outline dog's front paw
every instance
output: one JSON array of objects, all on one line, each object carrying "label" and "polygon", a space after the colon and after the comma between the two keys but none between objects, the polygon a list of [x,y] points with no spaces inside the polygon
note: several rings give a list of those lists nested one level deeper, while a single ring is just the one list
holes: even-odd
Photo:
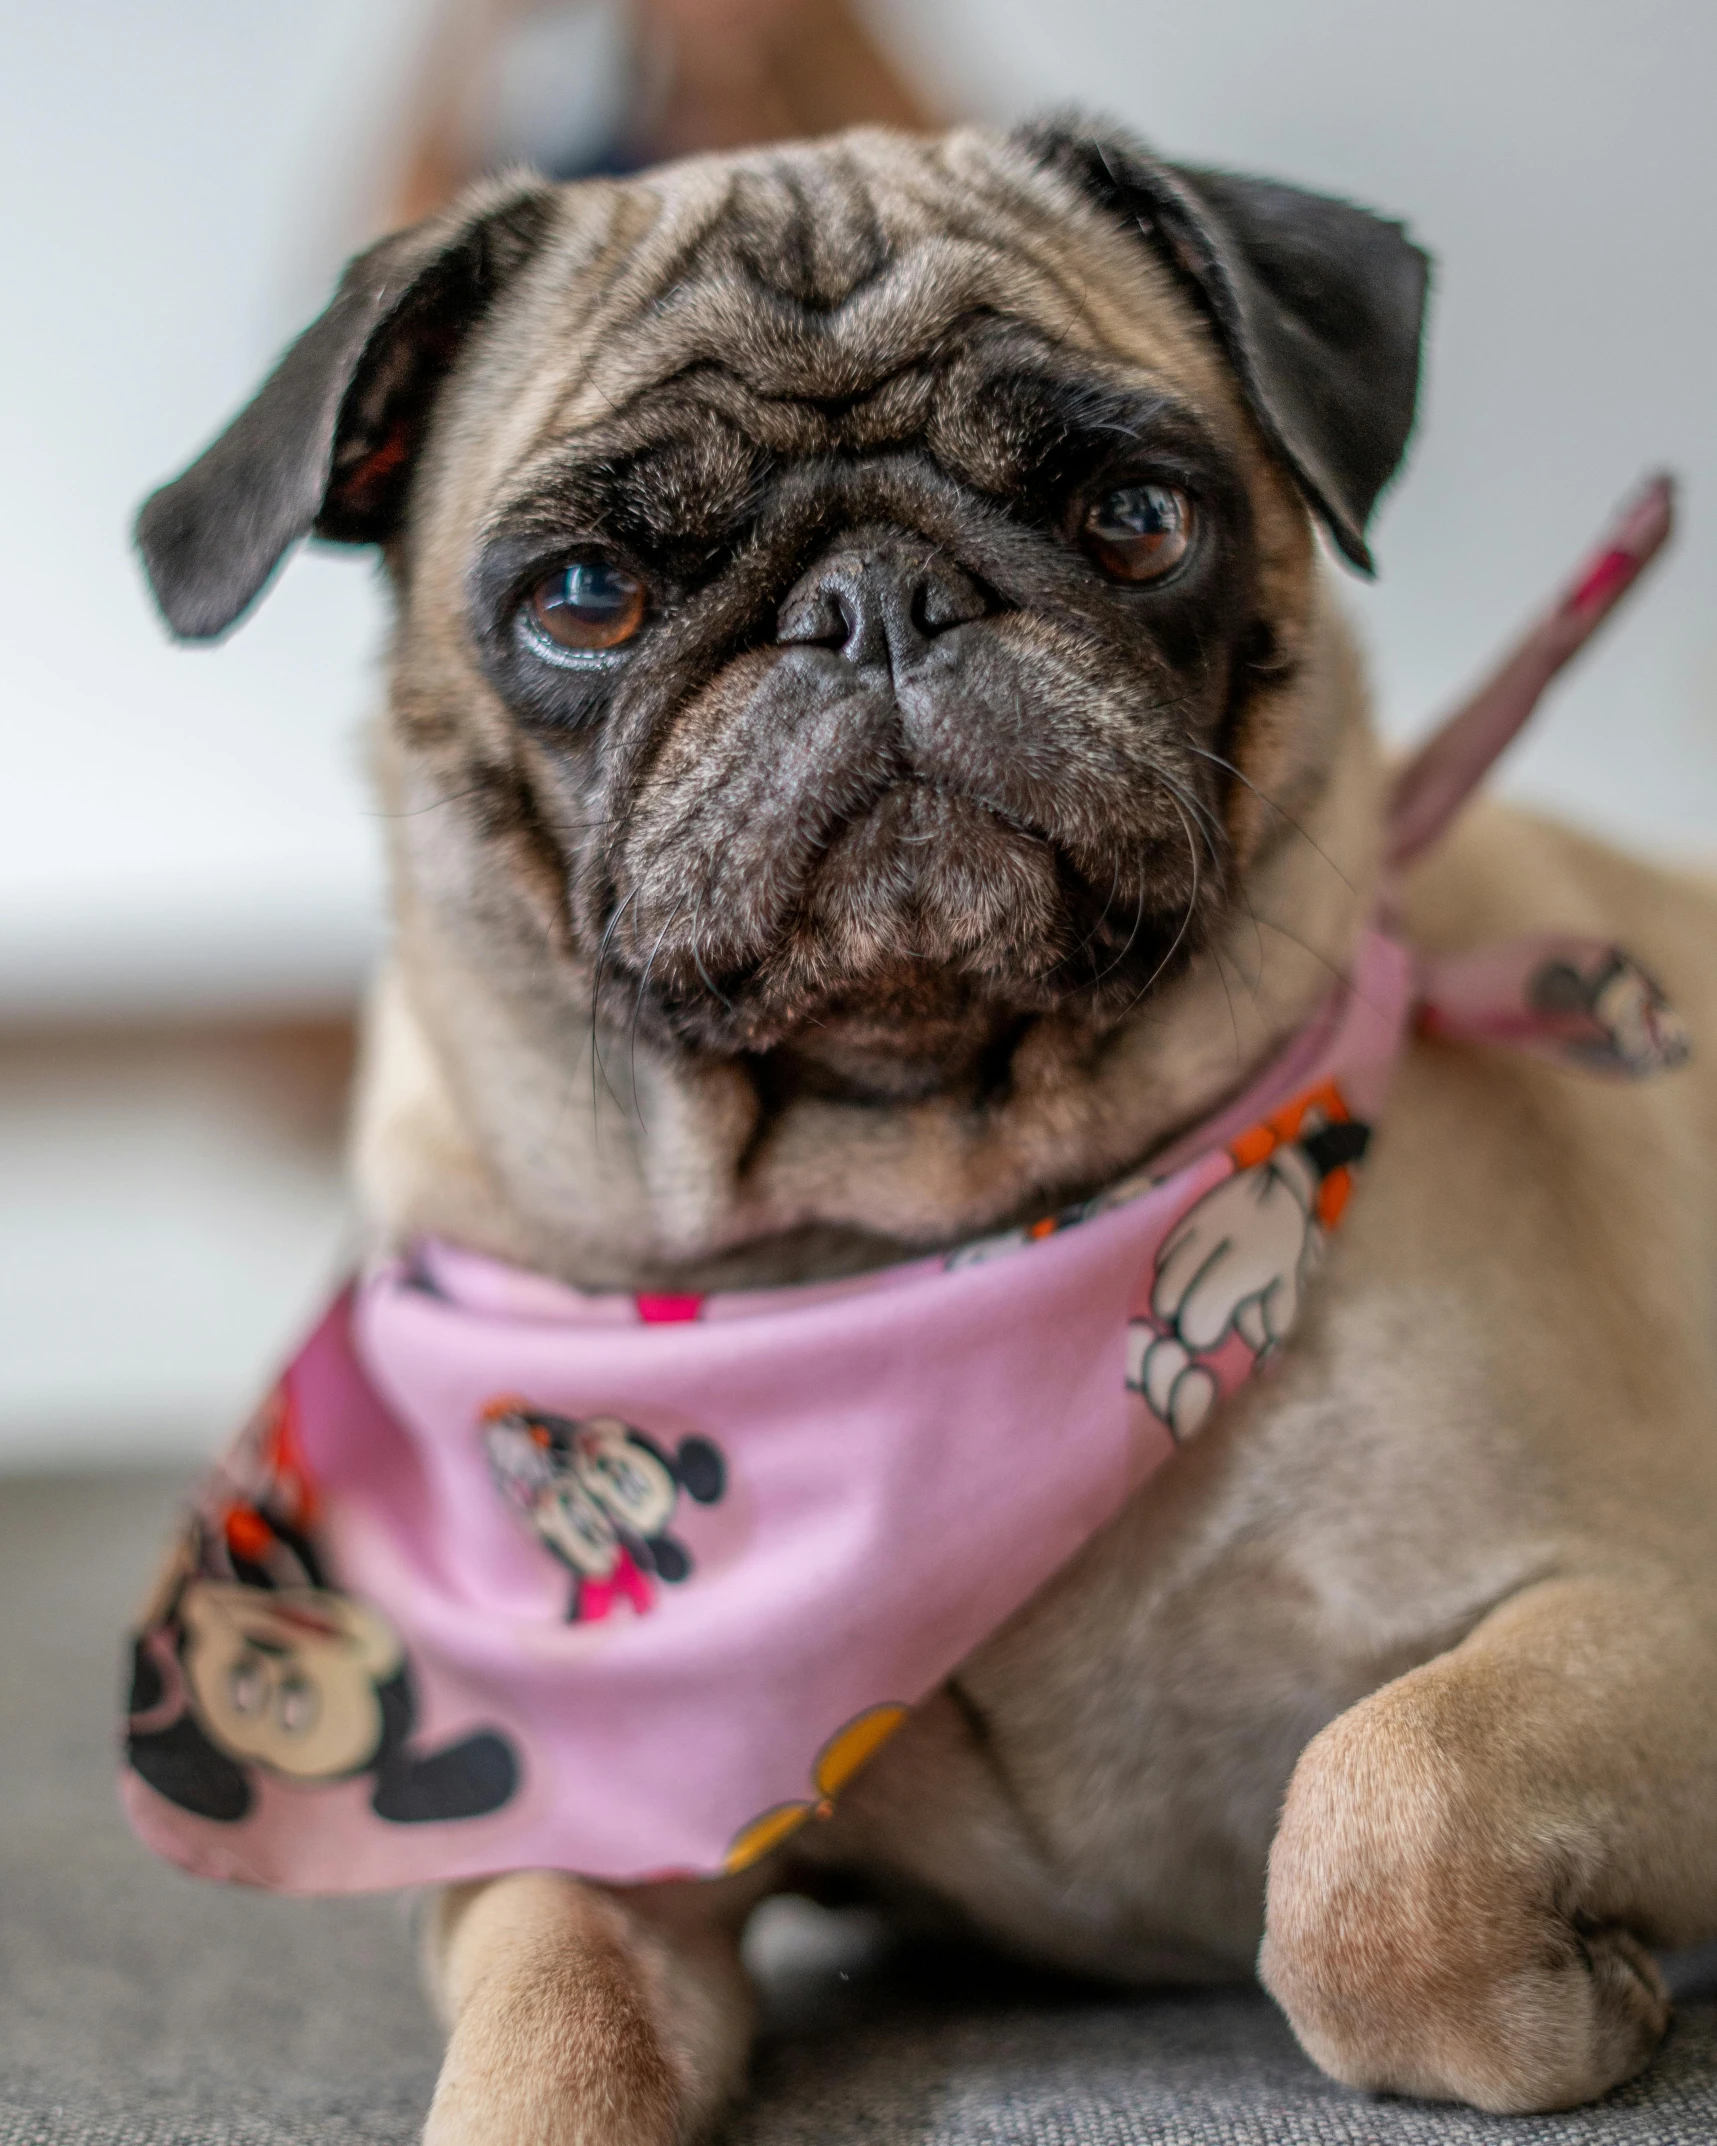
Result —
[{"label": "dog's front paw", "polygon": [[648,2023],[628,2007],[589,2001],[569,2005],[567,1989],[532,1989],[514,1984],[502,2002],[490,2007],[479,1996],[454,2027],[425,2128],[423,2146],[671,2146],[685,2134],[681,2096]]},{"label": "dog's front paw", "polygon": [[1436,1692],[1411,1676],[1350,1710],[1309,1745],[1295,1771],[1271,1857],[1261,1975],[1316,2063],[1349,2086],[1466,2102],[1502,2114],[1568,2108],[1596,2098],[1649,2063],[1668,2023],[1668,1996],[1648,1951],[1628,1930],[1585,1916],[1576,1904],[1590,1874],[1589,1843],[1545,1820],[1508,1767],[1439,1712]]},{"label": "dog's front paw", "polygon": [[538,1871],[453,1889],[439,1898],[425,1928],[425,1962],[432,1994],[451,2031],[425,2134],[425,2146],[680,2146],[705,2134],[741,2081],[749,2038],[751,1998],[738,1958],[735,1932],[687,1911],[673,1928],[569,1878]]}]

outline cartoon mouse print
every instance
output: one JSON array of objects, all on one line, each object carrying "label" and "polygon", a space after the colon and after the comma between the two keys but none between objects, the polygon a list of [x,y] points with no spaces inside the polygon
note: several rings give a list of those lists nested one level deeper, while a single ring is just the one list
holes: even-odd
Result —
[{"label": "cartoon mouse print", "polygon": [[403,1643],[378,1611],[329,1587],[309,1531],[315,1496],[292,1437],[289,1407],[278,1396],[261,1417],[244,1492],[192,1521],[134,1646],[127,1757],[134,1771],[167,1800],[206,1819],[236,1823],[253,1809],[256,1773],[307,1786],[371,1775],[371,1808],[381,1820],[403,1824],[484,1816],[505,1804],[516,1790],[519,1768],[511,1745],[488,1729],[427,1754],[412,1747],[416,1698]]},{"label": "cartoon mouse print", "polygon": [[1232,1143],[1228,1153],[1235,1167],[1183,1216],[1159,1247],[1146,1310],[1130,1322],[1126,1382],[1181,1442],[1197,1434],[1219,1394],[1219,1378],[1207,1359],[1237,1335],[1257,1359],[1275,1349],[1294,1328],[1305,1286],[1345,1205],[1353,1167],[1364,1157],[1370,1128],[1351,1117],[1333,1082],[1294,1102]]},{"label": "cartoon mouse print", "polygon": [[1533,1011],[1560,1017],[1568,1026],[1560,1046],[1571,1059],[1594,1070],[1641,1077],[1682,1065],[1692,1050],[1688,1031],[1654,978],[1620,948],[1609,947],[1584,970],[1571,960],[1558,958],[1546,962],[1531,978],[1526,995]]},{"label": "cartoon mouse print", "polygon": [[713,1504],[726,1488],[726,1465],[718,1448],[704,1437],[685,1437],[671,1455],[644,1433],[614,1417],[571,1418],[535,1409],[513,1398],[494,1402],[484,1413],[483,1439],[492,1475],[503,1496],[574,1577],[568,1621],[598,1621],[624,1604],[640,1615],[653,1608],[656,1581],[678,1584],[692,1572],[691,1554],[668,1530],[682,1494],[700,1504]]}]

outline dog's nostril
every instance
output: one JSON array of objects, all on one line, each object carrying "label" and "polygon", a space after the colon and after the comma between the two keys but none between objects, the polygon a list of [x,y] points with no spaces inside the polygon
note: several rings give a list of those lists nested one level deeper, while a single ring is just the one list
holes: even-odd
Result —
[{"label": "dog's nostril", "polygon": [[821,561],[790,595],[778,613],[776,632],[779,642],[824,647],[838,652],[857,668],[911,662],[932,640],[954,627],[983,618],[997,605],[992,591],[951,562],[930,557],[917,545],[850,551]]},{"label": "dog's nostril", "polygon": [[913,591],[910,615],[913,626],[925,636],[934,636],[962,624],[970,623],[987,615],[991,606],[984,590],[975,579],[960,570],[927,574]]},{"label": "dog's nostril", "polygon": [[826,590],[819,590],[788,603],[778,615],[777,638],[780,642],[843,648],[853,635],[853,618],[849,607]]}]

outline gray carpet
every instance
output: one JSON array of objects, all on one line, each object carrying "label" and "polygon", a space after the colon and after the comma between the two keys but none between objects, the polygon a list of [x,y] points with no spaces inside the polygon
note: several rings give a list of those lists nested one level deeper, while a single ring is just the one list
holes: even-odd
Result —
[{"label": "gray carpet", "polygon": [[[9,1641],[0,1657],[0,2146],[408,2146],[426,2108],[438,2045],[413,1980],[407,1909],[398,1901],[297,1903],[199,1883],[158,1865],[130,1842],[112,1800],[111,1747],[119,1633],[163,1539],[176,1487],[159,1479],[0,1483],[0,1612]],[[784,1902],[759,1943],[771,2027],[758,2056],[753,2100],[732,2125],[728,2146],[1341,2146],[1501,2146],[1508,2141],[1709,2146],[1717,2128],[1717,1957],[1677,1962],[1685,2000],[1665,2053],[1650,2074],[1597,2108],[1555,2118],[1503,2120],[1344,2093],[1307,2065],[1272,2006],[1253,1993],[1101,2000],[939,1955],[879,1948],[863,1922]]]}]

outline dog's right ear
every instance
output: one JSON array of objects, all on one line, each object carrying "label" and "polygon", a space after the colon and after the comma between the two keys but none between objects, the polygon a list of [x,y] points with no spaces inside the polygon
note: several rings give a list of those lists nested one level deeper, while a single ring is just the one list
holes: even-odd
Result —
[{"label": "dog's right ear", "polygon": [[379,242],[351,261],[327,310],[294,342],[248,406],[181,476],[152,495],[139,514],[135,533],[151,585],[171,631],[182,639],[211,639],[228,629],[254,600],[289,547],[309,533],[359,545],[385,541],[396,525],[432,403],[471,325],[537,248],[552,216],[554,195],[539,181],[491,186],[451,210]]}]

